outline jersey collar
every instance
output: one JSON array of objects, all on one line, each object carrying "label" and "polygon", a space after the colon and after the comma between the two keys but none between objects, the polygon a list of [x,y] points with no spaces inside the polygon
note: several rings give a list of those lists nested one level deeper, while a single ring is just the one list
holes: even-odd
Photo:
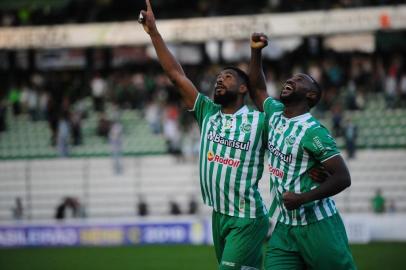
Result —
[{"label": "jersey collar", "polygon": [[233,114],[224,114],[220,109],[220,114],[223,116],[235,116],[240,115],[246,113],[250,112],[249,111],[249,108],[245,105],[243,106],[237,111]]},{"label": "jersey collar", "polygon": [[288,121],[305,121],[312,117],[312,116],[309,112],[292,118],[289,118],[285,117],[282,113],[282,118]]}]

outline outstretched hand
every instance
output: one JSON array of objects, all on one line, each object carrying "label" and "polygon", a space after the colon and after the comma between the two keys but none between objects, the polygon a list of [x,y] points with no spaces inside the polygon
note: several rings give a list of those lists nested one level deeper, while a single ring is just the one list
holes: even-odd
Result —
[{"label": "outstretched hand", "polygon": [[268,37],[263,33],[253,33],[251,36],[251,41],[250,45],[252,49],[261,49],[265,48],[268,44]]},{"label": "outstretched hand", "polygon": [[141,10],[139,15],[138,22],[143,25],[143,27],[146,33],[150,35],[158,32],[155,21],[155,17],[153,12],[152,7],[150,3],[150,0],[146,0],[146,4],[147,10]]}]

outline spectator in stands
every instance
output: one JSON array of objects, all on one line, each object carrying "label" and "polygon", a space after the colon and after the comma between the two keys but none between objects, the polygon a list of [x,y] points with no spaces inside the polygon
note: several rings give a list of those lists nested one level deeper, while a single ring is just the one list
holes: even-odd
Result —
[{"label": "spectator in stands", "polygon": [[107,139],[108,137],[111,125],[111,122],[107,117],[105,113],[100,113],[97,126],[97,135],[98,135]]},{"label": "spectator in stands", "polygon": [[0,132],[6,131],[7,127],[6,124],[6,116],[7,110],[6,103],[1,97],[0,100]]},{"label": "spectator in stands", "polygon": [[331,108],[332,113],[332,119],[333,129],[333,133],[335,137],[339,137],[342,136],[342,111],[340,106],[338,105],[336,105]]},{"label": "spectator in stands", "polygon": [[123,127],[119,120],[117,119],[116,119],[111,126],[109,133],[109,139],[111,148],[111,152],[113,160],[113,168],[114,172],[118,175],[122,173],[123,169],[121,158],[122,154],[122,143]]},{"label": "spectator in stands", "polygon": [[15,205],[12,207],[11,212],[12,210],[12,215],[14,220],[19,220],[23,219],[24,215],[24,211],[21,198],[20,197],[16,197],[15,200]]},{"label": "spectator in stands", "polygon": [[389,70],[385,80],[385,95],[387,107],[389,109],[394,109],[397,101],[397,86],[396,69],[393,67]]},{"label": "spectator in stands", "polygon": [[97,72],[91,82],[91,90],[93,99],[94,109],[95,111],[100,112],[104,111],[104,99],[107,89],[107,84],[104,78],[102,78]]},{"label": "spectator in stands", "polygon": [[166,107],[163,122],[163,132],[165,139],[167,143],[167,147],[168,153],[172,154],[178,158],[181,158],[182,154],[181,149],[181,137],[179,123],[179,111],[178,107],[173,104],[171,104]]},{"label": "spectator in stands", "polygon": [[406,108],[406,68],[405,68],[402,73],[399,83],[399,89],[401,102],[401,106],[404,108]]},{"label": "spectator in stands", "polygon": [[137,209],[139,217],[140,216],[147,216],[149,214],[148,207],[147,203],[142,195],[139,195],[139,200],[137,204]]},{"label": "spectator in stands", "polygon": [[151,100],[146,106],[145,111],[145,118],[149,125],[150,129],[151,130],[153,134],[160,134],[161,132],[161,108],[155,100]]},{"label": "spectator in stands", "polygon": [[375,195],[372,199],[371,201],[372,205],[372,209],[374,213],[381,213],[385,212],[385,199],[382,195],[382,192],[380,188],[379,187],[376,191]]},{"label": "spectator in stands", "polygon": [[197,214],[198,212],[198,204],[196,200],[196,198],[194,195],[190,197],[189,203],[189,207],[188,214],[193,215]]},{"label": "spectator in stands", "polygon": [[175,201],[174,200],[170,200],[169,203],[169,211],[171,215],[178,215],[182,214],[179,204]]},{"label": "spectator in stands", "polygon": [[[66,218],[67,217],[78,218],[82,218],[86,217],[85,209],[84,208],[80,203],[78,199],[74,197],[65,197],[61,203],[57,206],[55,214],[55,218],[58,220],[62,220]],[[68,214],[67,211],[71,211]]]},{"label": "spectator in stands", "polygon": [[57,146],[58,152],[60,157],[67,157],[69,154],[69,143],[71,130],[71,126],[69,114],[68,112],[63,112],[60,118],[58,123],[57,140]]},{"label": "spectator in stands", "polygon": [[54,97],[50,96],[48,100],[47,107],[47,119],[51,133],[51,136],[50,141],[52,146],[55,146],[57,141],[58,126],[59,118],[59,108],[57,103]]},{"label": "spectator in stands", "polygon": [[73,144],[75,146],[81,145],[82,143],[82,138],[81,123],[82,117],[80,112],[75,110],[72,114],[71,121],[72,134]]},{"label": "spectator in stands", "polygon": [[345,144],[346,146],[347,156],[350,160],[351,159],[355,157],[357,147],[356,142],[358,134],[357,127],[353,122],[351,117],[348,117],[344,130]]},{"label": "spectator in stands", "polygon": [[21,97],[21,93],[19,87],[18,87],[14,85],[14,86],[11,87],[9,94],[9,101],[12,106],[13,115],[16,116],[18,116],[21,112],[21,103],[20,105]]}]

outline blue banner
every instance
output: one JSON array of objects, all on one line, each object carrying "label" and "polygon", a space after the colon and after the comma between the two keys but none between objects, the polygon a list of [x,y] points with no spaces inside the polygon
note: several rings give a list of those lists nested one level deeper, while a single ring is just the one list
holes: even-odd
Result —
[{"label": "blue banner", "polygon": [[89,224],[62,225],[58,224],[46,226],[38,226],[34,225],[26,226],[0,226],[0,247],[18,247],[41,246],[101,246],[124,245],[170,244],[207,244],[210,238],[207,234],[207,222],[203,221],[191,222],[168,223],[168,222],[121,224],[99,224],[95,223]]}]

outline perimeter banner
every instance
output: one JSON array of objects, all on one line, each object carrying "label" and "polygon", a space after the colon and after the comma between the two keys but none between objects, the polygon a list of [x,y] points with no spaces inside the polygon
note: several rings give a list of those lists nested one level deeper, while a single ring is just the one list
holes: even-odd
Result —
[{"label": "perimeter banner", "polygon": [[96,224],[58,225],[38,226],[34,225],[26,226],[0,226],[0,247],[30,247],[53,246],[106,246],[129,245],[168,244],[210,244],[212,235],[208,235],[208,221],[204,221],[178,222],[135,223],[133,224]]},{"label": "perimeter banner", "polygon": [[[188,42],[192,43],[216,40],[247,40],[253,32],[263,32],[272,37],[290,37],[316,35],[329,35],[349,33],[370,32],[381,30],[395,30],[406,29],[406,4],[405,5],[391,6],[338,10],[252,15],[168,20],[158,20],[157,24],[163,37],[168,42]],[[136,21],[127,22],[80,24],[28,27],[0,27],[0,49],[52,48],[62,48],[132,45],[144,45],[150,43],[148,36]]]}]

